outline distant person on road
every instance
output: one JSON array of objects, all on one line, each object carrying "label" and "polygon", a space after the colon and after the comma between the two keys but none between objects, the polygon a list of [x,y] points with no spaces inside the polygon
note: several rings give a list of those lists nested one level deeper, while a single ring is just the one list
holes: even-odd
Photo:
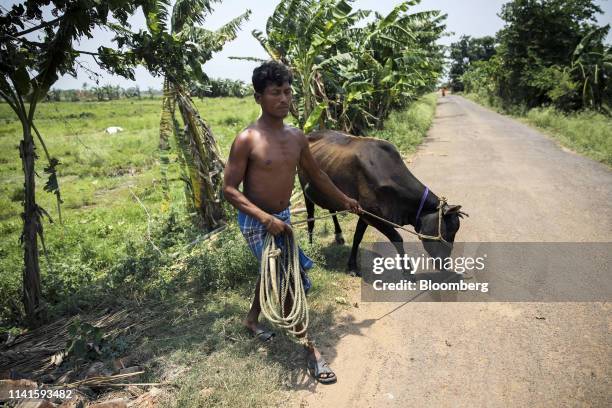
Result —
[{"label": "distant person on road", "polygon": [[[301,130],[284,124],[283,120],[287,117],[292,102],[291,75],[288,69],[281,63],[269,61],[256,68],[253,73],[254,98],[261,107],[261,116],[238,135],[233,142],[225,170],[223,191],[226,199],[237,209],[239,226],[251,250],[261,262],[263,244],[266,234],[270,233],[277,237],[281,234],[291,234],[289,205],[298,165],[306,173],[317,189],[338,202],[343,203],[343,207],[354,212],[360,211],[357,201],[348,197],[338,189],[313,159],[307,139]],[[316,380],[322,383],[336,382],[336,376],[313,343],[303,333],[304,346],[308,353],[308,366]],[[254,299],[244,324],[252,335],[263,341],[269,341],[275,334],[257,323],[261,311],[259,299],[259,276],[255,289]],[[310,288],[311,284],[306,272],[314,263],[299,249],[301,277],[306,291]],[[289,311],[294,301],[290,297],[284,309]],[[242,182],[244,187],[242,193],[238,188]],[[295,327],[298,332],[303,327]]]}]

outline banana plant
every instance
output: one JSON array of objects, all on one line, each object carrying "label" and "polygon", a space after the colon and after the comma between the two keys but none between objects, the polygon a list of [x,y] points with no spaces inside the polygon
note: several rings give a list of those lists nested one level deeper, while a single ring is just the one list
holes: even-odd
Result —
[{"label": "banana plant", "polygon": [[[106,2],[83,0],[16,1],[0,10],[0,97],[13,112],[22,125],[22,136],[19,142],[19,151],[24,175],[23,228],[20,239],[24,253],[23,286],[23,303],[28,325],[35,327],[41,324],[45,318],[46,304],[43,299],[40,273],[38,239],[44,248],[43,216],[50,216],[37,202],[36,197],[36,143],[42,148],[49,163],[43,170],[49,176],[43,190],[56,194],[60,222],[61,214],[59,206],[61,202],[57,170],[60,161],[51,155],[45,143],[43,136],[36,126],[36,115],[38,103],[46,98],[48,92],[61,75],[68,74],[76,76],[76,59],[82,54],[99,54],[77,50],[76,45],[82,38],[92,37],[94,28],[105,26],[110,17],[127,26],[129,16],[136,10],[137,2],[125,0]],[[101,66],[117,71],[125,69],[114,65],[120,61],[116,59],[103,61]],[[37,36],[36,40],[32,40],[31,36]]]},{"label": "banana plant", "polygon": [[[208,79],[201,66],[212,58],[213,53],[221,50],[227,42],[235,39],[241,26],[250,16],[250,9],[213,32],[200,25],[211,12],[213,0],[178,0],[171,9],[168,0],[143,0],[142,5],[148,30],[130,34],[122,27],[114,26],[118,43],[126,45],[127,50],[122,50],[124,55],[130,56],[132,63],[143,63],[152,73],[164,76],[164,84],[160,126],[160,140],[162,183],[166,207],[169,201],[169,189],[167,180],[168,154],[171,148],[170,139],[174,136],[178,151],[182,180],[186,183],[185,190],[189,210],[195,209],[199,225],[207,232],[225,224],[225,214],[221,198],[223,162],[220,155],[217,143],[210,128],[196,108],[187,90],[192,82],[204,82]],[[181,121],[177,117],[177,106]]]},{"label": "banana plant", "polygon": [[572,55],[572,59],[569,71],[580,77],[582,92],[582,106],[592,108],[601,108],[604,102],[603,97],[607,87],[609,93],[609,88],[612,83],[612,46],[608,45],[604,45],[602,40],[609,30],[610,26],[608,25],[590,31],[576,47]]},{"label": "banana plant", "polygon": [[[407,103],[432,87],[436,82],[442,70],[442,50],[434,43],[444,30],[443,21],[445,17],[436,11],[430,11],[408,14],[409,7],[415,5],[417,1],[400,2],[386,17],[376,13],[374,21],[364,27],[351,29],[345,32],[343,40],[338,42],[338,54],[326,62],[329,68],[329,83],[334,85],[336,89],[332,93],[337,105],[334,111],[336,115],[336,126],[345,131],[355,134],[363,134],[368,128],[375,127],[380,128],[391,110]],[[338,80],[332,81],[335,76]]]},{"label": "banana plant", "polygon": [[380,127],[391,109],[401,105],[434,85],[442,70],[442,51],[435,43],[444,30],[443,18],[438,12],[407,13],[410,7],[417,4],[418,0],[402,2],[385,16],[376,14],[373,22],[360,27],[355,24],[371,14],[368,10],[353,10],[348,1],[327,0],[323,1],[293,1],[281,2],[267,22],[265,35],[257,30],[252,33],[272,59],[280,61],[289,66],[295,78],[293,115],[297,118],[299,125],[306,133],[317,126],[321,128],[329,126],[355,134],[363,134],[366,129],[376,126]]},{"label": "banana plant", "polygon": [[325,117],[329,118],[328,107],[330,103],[326,91],[323,75],[320,68],[325,59],[331,57],[330,52],[343,32],[368,15],[370,12],[359,10],[354,12],[348,1],[342,0],[291,0],[279,4],[266,24],[266,35],[256,29],[252,33],[273,60],[280,61],[290,67],[294,78],[294,104],[291,110],[301,128],[307,133],[318,124],[323,126]]}]

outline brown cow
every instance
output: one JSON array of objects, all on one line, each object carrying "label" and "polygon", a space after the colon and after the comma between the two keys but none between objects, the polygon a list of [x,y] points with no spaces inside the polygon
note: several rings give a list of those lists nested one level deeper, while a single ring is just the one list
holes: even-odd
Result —
[{"label": "brown cow", "polygon": [[[427,235],[438,236],[438,205],[440,200],[433,192],[425,193],[426,186],[414,177],[404,163],[396,147],[387,141],[368,137],[358,137],[335,131],[320,131],[307,135],[312,154],[321,168],[345,194],[356,199],[363,209],[399,225],[413,225],[418,232]],[[451,244],[441,246],[439,242],[426,239],[422,240],[425,249],[431,256],[444,258],[450,254],[453,242],[460,225],[459,219],[463,214],[459,205],[445,205],[443,208],[442,237]],[[358,248],[368,225],[375,227],[391,241],[397,244],[398,250],[401,251],[402,238],[395,228],[367,215],[362,215],[359,219],[355,232],[348,266],[349,272],[357,272],[356,260]],[[320,193],[309,183],[305,174],[300,171],[299,176],[304,194],[309,219],[314,216],[314,203],[334,213],[344,208]],[[344,243],[339,223],[334,215],[336,239],[337,243]],[[311,243],[314,221],[307,224]],[[417,221],[416,217],[420,203],[425,195],[424,204]]]}]

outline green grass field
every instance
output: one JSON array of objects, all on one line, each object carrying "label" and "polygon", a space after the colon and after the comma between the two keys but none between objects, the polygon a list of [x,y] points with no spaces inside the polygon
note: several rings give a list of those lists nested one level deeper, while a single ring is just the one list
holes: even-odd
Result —
[{"label": "green grass field", "polygon": [[[175,386],[166,390],[166,406],[187,407],[211,406],[250,407],[280,403],[288,397],[292,379],[305,374],[302,350],[288,337],[280,334],[268,348],[249,338],[241,323],[249,307],[258,266],[234,223],[212,241],[197,241],[201,233],[192,227],[184,208],[183,184],[178,178],[176,155],[170,155],[171,208],[163,211],[158,154],[158,130],[161,99],[48,103],[40,104],[36,123],[51,153],[63,163],[59,167],[63,223],[59,223],[54,196],[43,191],[45,158],[42,149],[38,149],[37,201],[49,212],[55,223],[44,222],[47,257],[41,255],[42,286],[51,319],[81,314],[86,320],[101,314],[108,307],[129,310],[129,319],[148,322],[143,329],[115,334],[104,340],[108,358],[129,354],[146,370],[145,381],[168,381]],[[20,302],[22,251],[19,243],[23,178],[17,146],[21,137],[19,125],[6,104],[0,104],[0,271],[0,331],[22,332],[17,317],[22,313]],[[334,244],[332,220],[317,221],[315,244],[309,246],[303,229],[298,230],[299,243],[318,265],[310,272],[314,285],[308,300],[311,310],[311,332],[322,349],[331,351],[340,334],[332,330],[336,311],[352,307],[342,297],[360,281],[344,273],[349,247]],[[225,158],[235,134],[259,115],[259,108],[250,97],[195,100],[201,114],[210,124]],[[434,115],[436,95],[429,95],[402,111],[392,113],[383,131],[371,133],[396,143],[406,153],[420,143]],[[356,220],[351,214],[340,216],[346,239],[350,241]],[[125,131],[111,136],[103,131],[110,126],[121,126]]]},{"label": "green grass field", "polygon": [[[37,179],[37,200],[52,216],[54,224],[44,223],[49,262],[43,257],[41,263],[46,298],[54,302],[86,284],[105,276],[108,271],[125,252],[126,244],[141,241],[147,227],[147,215],[133,195],[138,196],[156,222],[170,214],[161,212],[160,174],[157,154],[160,100],[143,99],[106,102],[60,103],[40,104],[36,122],[51,154],[60,160],[59,170],[62,205],[63,225],[59,224],[54,196],[43,191],[46,161],[43,150],[38,147],[37,173],[43,177]],[[0,292],[9,296],[2,296],[0,315],[5,316],[10,306],[4,299],[19,299],[18,292],[22,263],[18,240],[21,228],[22,171],[17,148],[21,127],[6,104],[0,104],[0,232],[2,239],[0,246],[0,267],[6,277],[0,284]],[[221,98],[197,101],[198,108],[211,124],[225,156],[236,133],[259,114],[258,106],[250,99]],[[177,180],[177,163],[171,163],[170,170],[175,215],[182,214],[182,182]],[[110,126],[121,126],[125,131],[114,135],[105,134],[105,129]],[[171,156],[171,162],[176,161],[176,156]]]}]

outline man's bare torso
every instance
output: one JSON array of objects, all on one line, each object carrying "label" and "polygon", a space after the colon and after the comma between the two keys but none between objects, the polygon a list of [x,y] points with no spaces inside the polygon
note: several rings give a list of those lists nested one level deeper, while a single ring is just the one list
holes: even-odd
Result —
[{"label": "man's bare torso", "polygon": [[248,128],[250,135],[252,148],[249,157],[243,184],[243,194],[254,204],[268,213],[277,213],[288,207],[294,184],[296,172],[302,149],[301,136],[298,129],[288,126],[280,130],[263,129],[256,124],[252,124]]}]

